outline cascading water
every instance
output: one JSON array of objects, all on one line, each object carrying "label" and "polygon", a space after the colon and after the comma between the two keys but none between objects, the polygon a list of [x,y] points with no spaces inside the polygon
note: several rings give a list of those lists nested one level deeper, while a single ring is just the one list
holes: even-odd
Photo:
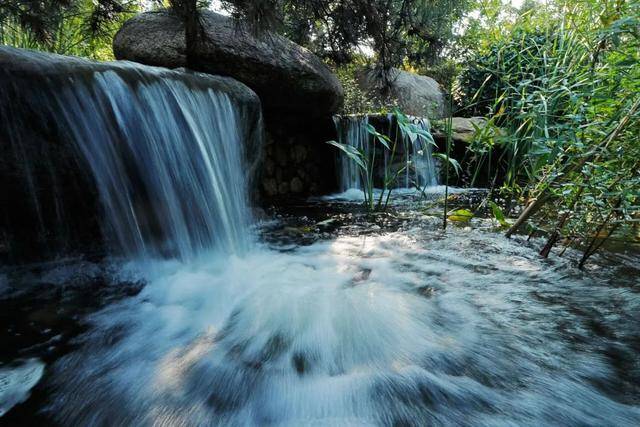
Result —
[{"label": "cascading water", "polygon": [[[107,226],[115,235],[120,246],[129,254],[152,254],[159,251],[177,254],[182,258],[190,258],[203,251],[214,247],[230,252],[246,249],[249,225],[245,171],[243,163],[241,117],[228,96],[211,90],[193,91],[180,81],[162,80],[150,84],[142,82],[133,88],[114,72],[97,73],[88,85],[77,84],[57,94],[56,101],[70,132],[89,164],[96,181],[106,213]],[[117,128],[109,128],[109,117],[116,117]]]},{"label": "cascading water", "polygon": [[[56,133],[74,146],[93,178],[104,211],[103,232],[120,253],[130,256],[172,255],[185,260],[212,248],[231,253],[246,250],[249,238],[248,227],[250,223],[244,146],[250,135],[242,109],[226,93],[207,86],[206,77],[192,77],[132,64],[104,66],[83,63],[83,73],[60,78],[56,75],[38,81],[37,89],[18,87],[21,103],[12,102],[10,90],[0,90],[0,104],[4,109],[3,117],[12,125],[7,137],[24,151],[30,126],[23,112],[28,111],[41,121],[55,123]],[[40,61],[43,69],[50,68],[40,54],[20,53],[24,61]],[[33,181],[29,170],[27,183]],[[249,124],[259,128],[261,122]],[[8,82],[16,76],[9,73]]]},{"label": "cascading water", "polygon": [[[391,153],[385,149],[382,160],[379,164],[376,173],[381,173],[380,170],[389,167],[393,171],[403,167],[404,171],[396,182],[396,188],[423,188],[437,185],[437,172],[432,153],[432,146],[419,137],[413,142],[409,136],[398,133],[399,142],[393,165],[389,164],[391,160]],[[373,140],[367,129],[371,118],[367,115],[359,116],[335,116],[334,121],[339,143],[351,146],[368,154],[374,145]],[[339,153],[337,163],[338,180],[340,193],[352,189],[363,190],[360,173],[355,163],[342,153]],[[428,120],[424,118],[410,117],[411,122],[423,130],[431,130]],[[386,123],[394,125],[394,116],[390,114],[386,117]],[[390,137],[395,139],[395,130],[391,130]]]},{"label": "cascading water", "polygon": [[[416,141],[412,142],[407,134],[404,137],[404,146],[406,150],[405,161],[408,162],[402,185],[405,188],[417,188],[432,187],[438,185],[437,175],[437,171],[433,157],[432,145],[420,137]],[[423,130],[430,131],[430,125],[428,119],[415,117],[410,119],[419,129]]]},{"label": "cascading water", "polygon": [[[368,120],[368,116],[345,116],[347,117],[334,116],[334,122],[338,136],[338,142],[348,145],[367,153],[370,145],[370,136],[367,130]],[[362,189],[360,170],[347,156],[342,153],[338,155],[337,163],[338,179],[340,193],[351,189]]]}]

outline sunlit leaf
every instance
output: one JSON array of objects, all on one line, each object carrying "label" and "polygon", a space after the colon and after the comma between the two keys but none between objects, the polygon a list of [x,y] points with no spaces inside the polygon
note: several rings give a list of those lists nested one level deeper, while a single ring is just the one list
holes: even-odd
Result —
[{"label": "sunlit leaf", "polygon": [[464,209],[459,209],[454,211],[450,212],[447,218],[451,221],[460,222],[467,222],[471,220],[474,216],[474,215],[471,211]]},{"label": "sunlit leaf", "polygon": [[492,210],[493,215],[494,217],[499,223],[502,227],[506,227],[510,225],[507,221],[504,214],[502,210],[495,202],[491,201],[488,202],[488,203]]}]

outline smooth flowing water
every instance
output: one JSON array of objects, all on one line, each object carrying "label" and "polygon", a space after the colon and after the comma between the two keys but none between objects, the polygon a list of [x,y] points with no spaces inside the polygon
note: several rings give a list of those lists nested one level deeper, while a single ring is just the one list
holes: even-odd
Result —
[{"label": "smooth flowing water", "polygon": [[[182,258],[191,258],[203,250],[217,247],[231,253],[247,248],[249,220],[242,148],[244,144],[241,117],[227,95],[209,90],[191,90],[180,81],[162,80],[133,88],[114,72],[97,73],[88,86],[76,85],[59,94],[57,101],[72,135],[90,166],[106,211],[106,226],[114,233],[121,248],[129,255],[150,255],[158,251],[176,254]],[[112,117],[116,118],[117,128],[108,120]]]},{"label": "smooth flowing water", "polygon": [[[260,117],[248,117],[233,91],[229,93],[216,88],[230,86],[224,79],[177,72],[127,63],[99,64],[73,59],[8,49],[9,60],[2,58],[4,51],[0,50],[0,64],[9,63],[8,70],[0,70],[0,125],[5,127],[0,137],[7,137],[9,152],[20,153],[15,160],[24,164],[25,192],[32,196],[39,216],[43,182],[37,182],[38,175],[52,175],[52,192],[62,192],[55,184],[65,172],[55,165],[43,164],[48,152],[34,150],[43,135],[33,135],[34,124],[44,129],[44,150],[60,145],[77,153],[83,168],[90,174],[100,199],[103,233],[117,253],[132,257],[167,255],[187,259],[207,250],[216,249],[231,253],[247,250],[249,238],[248,178],[253,172],[246,160],[245,149],[255,149],[259,143],[251,140],[261,125]],[[11,69],[12,61],[34,62],[29,71],[35,74],[30,82]],[[55,199],[56,211],[64,211],[62,201]],[[56,70],[70,62],[70,71]],[[66,220],[61,212],[61,223]]]},{"label": "smooth flowing water", "polygon": [[[367,130],[367,126],[369,122],[368,116],[345,116],[347,117],[334,116],[334,122],[338,137],[339,143],[351,146],[367,154],[370,146],[370,136]],[[345,155],[339,152],[337,160],[337,166],[339,189],[340,192],[344,192],[350,189],[363,189],[363,185],[361,181],[360,171],[355,163]]]},{"label": "smooth flowing water", "polygon": [[[404,174],[404,179],[397,186],[407,188],[418,188],[422,189],[438,185],[438,173],[433,156],[433,148],[431,144],[426,142],[420,136],[413,142],[408,135],[403,135],[403,144],[406,151],[404,158],[406,164],[406,168]],[[420,130],[430,131],[430,124],[426,118],[421,118],[415,117],[410,119]],[[389,160],[390,154],[385,150],[385,165]]]}]

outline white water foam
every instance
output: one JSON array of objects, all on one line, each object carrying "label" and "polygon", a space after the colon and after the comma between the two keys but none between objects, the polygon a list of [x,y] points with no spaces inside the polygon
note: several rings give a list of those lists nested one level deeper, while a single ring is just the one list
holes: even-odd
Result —
[{"label": "white water foam", "polygon": [[33,389],[43,376],[45,364],[37,359],[30,359],[18,364],[13,364],[12,366],[0,367],[0,418],[14,406],[24,401],[29,397],[31,389]]},{"label": "white water foam", "polygon": [[[392,190],[391,203],[398,199],[403,200],[409,197],[419,199],[425,195],[445,195],[445,185],[435,185],[433,186],[428,186],[423,189],[407,188],[398,188]],[[345,191],[324,196],[312,198],[312,200],[336,201],[347,202],[364,202],[365,198],[365,194],[363,190],[355,188],[351,188]],[[453,187],[449,186],[447,190],[449,194],[456,194],[475,191],[486,191],[475,188],[469,188]],[[382,190],[377,188],[373,190],[374,200],[379,199]]]},{"label": "white water foam", "polygon": [[[258,248],[242,257],[210,254],[188,264],[172,261],[129,265],[129,274],[141,274],[150,282],[139,296],[110,307],[92,318],[94,330],[83,339],[83,350],[65,358],[57,367],[56,377],[60,392],[51,408],[63,424],[109,423],[124,425],[546,425],[633,425],[640,420],[639,408],[620,403],[592,384],[609,381],[614,369],[600,355],[597,341],[577,349],[566,336],[590,338],[589,331],[557,329],[564,324],[581,325],[582,317],[566,308],[579,303],[587,312],[594,303],[600,304],[596,317],[612,315],[600,302],[606,299],[626,313],[633,313],[633,299],[596,284],[567,277],[566,268],[553,269],[536,259],[525,247],[490,234],[451,232],[447,238],[416,239],[417,230],[374,237],[345,237],[284,253]],[[536,291],[565,301],[565,305],[531,298]],[[619,319],[621,335],[626,320]]]}]

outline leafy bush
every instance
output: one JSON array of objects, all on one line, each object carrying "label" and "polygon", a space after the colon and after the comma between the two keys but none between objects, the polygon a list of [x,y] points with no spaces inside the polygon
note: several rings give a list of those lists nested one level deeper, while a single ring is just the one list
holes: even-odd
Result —
[{"label": "leafy bush", "polygon": [[527,207],[506,234],[510,235],[528,222],[530,231],[546,233],[549,238],[541,253],[545,257],[560,239],[585,251],[581,266],[607,240],[636,228],[640,215],[640,191],[638,154],[640,121],[640,3],[620,1],[614,5],[588,1],[582,4],[566,2],[555,13],[547,15],[546,26],[530,25],[526,19],[491,40],[487,47],[477,51],[461,80],[461,85],[469,100],[467,113],[489,115],[489,125],[502,128],[503,132],[476,141],[470,147],[478,169],[490,169],[497,156],[499,168],[492,171],[496,179],[502,178],[503,189],[523,201]]},{"label": "leafy bush", "polygon": [[68,55],[83,56],[98,60],[113,60],[112,43],[113,37],[120,26],[140,8],[136,0],[68,0],[62,1],[56,0],[41,2],[27,2],[20,0],[7,0],[0,3],[0,43],[20,48],[33,49]]}]

